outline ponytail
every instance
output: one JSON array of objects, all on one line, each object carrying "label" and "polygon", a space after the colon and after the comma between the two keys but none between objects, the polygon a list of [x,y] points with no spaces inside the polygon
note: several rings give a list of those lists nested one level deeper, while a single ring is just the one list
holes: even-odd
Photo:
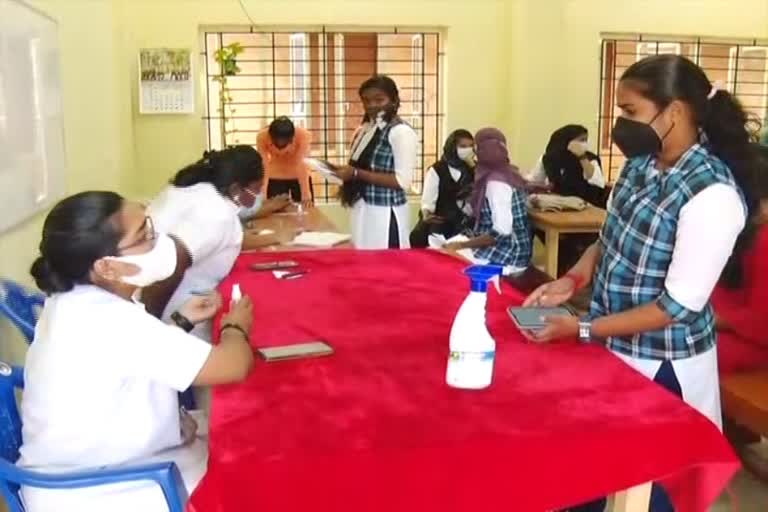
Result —
[{"label": "ponytail", "polygon": [[231,185],[236,184],[243,188],[254,182],[262,180],[264,176],[264,170],[261,156],[253,147],[246,145],[237,145],[220,151],[212,150],[203,152],[203,158],[194,163],[183,168],[173,178],[170,183],[177,187],[187,187],[203,183],[208,183],[214,186],[221,195],[228,195]]},{"label": "ponytail", "polygon": [[761,200],[767,197],[765,188],[762,184],[766,170],[762,164],[756,143],[760,126],[759,121],[750,118],[736,97],[712,85],[702,69],[687,58],[676,55],[656,55],[641,60],[629,67],[622,76],[621,81],[634,85],[639,93],[652,101],[661,109],[678,100],[688,104],[700,129],[704,136],[702,142],[709,146],[710,151],[728,166],[738,187],[744,196],[747,209],[747,225],[737,239],[733,252],[720,278],[730,282],[740,281],[740,269],[744,251],[750,247],[757,231],[754,221]]},{"label": "ponytail", "polygon": [[708,110],[705,116],[702,128],[713,153],[721,159],[729,167],[736,183],[744,197],[747,208],[747,221],[745,227],[737,238],[733,251],[722,272],[720,281],[724,286],[734,288],[742,286],[744,277],[743,260],[744,253],[752,247],[756,235],[760,227],[756,221],[761,200],[766,197],[766,189],[761,184],[765,179],[764,175],[767,169],[761,163],[759,148],[756,143],[760,125],[758,121],[749,117],[736,97],[726,91],[716,90],[709,101]]},{"label": "ponytail", "polygon": [[40,255],[31,266],[30,272],[38,287],[48,295],[71,290],[77,284],[90,283],[90,274],[94,263],[101,258],[117,254],[117,247],[121,236],[114,217],[122,208],[123,198],[114,192],[83,192],[64,199],[54,206],[44,222],[42,237],[39,247]]}]

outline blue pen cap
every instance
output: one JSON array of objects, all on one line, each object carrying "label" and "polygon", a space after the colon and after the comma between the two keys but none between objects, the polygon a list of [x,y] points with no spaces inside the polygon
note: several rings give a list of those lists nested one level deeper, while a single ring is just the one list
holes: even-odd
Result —
[{"label": "blue pen cap", "polygon": [[499,265],[474,265],[465,269],[464,272],[471,280],[471,292],[487,292],[488,283],[493,277],[502,275],[504,267]]}]

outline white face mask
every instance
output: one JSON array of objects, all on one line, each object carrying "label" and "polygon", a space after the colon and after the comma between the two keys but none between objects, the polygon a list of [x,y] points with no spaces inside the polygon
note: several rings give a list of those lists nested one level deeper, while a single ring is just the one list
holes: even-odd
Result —
[{"label": "white face mask", "polygon": [[131,264],[139,267],[139,272],[133,275],[127,276],[123,276],[119,279],[124,283],[140,287],[145,287],[157,282],[165,280],[173,274],[176,268],[177,260],[177,256],[175,242],[167,234],[158,234],[156,239],[154,248],[148,252],[141,254],[116,257],[109,257],[108,259],[114,261]]},{"label": "white face mask", "polygon": [[474,157],[474,148],[470,147],[457,147],[457,154],[460,159],[466,161],[473,161]]},{"label": "white face mask", "polygon": [[238,213],[238,217],[242,220],[249,220],[254,217],[263,205],[264,199],[262,193],[256,194],[248,189],[244,189],[246,193],[250,195],[254,198],[254,202],[252,206],[248,207],[241,205],[236,199],[235,203],[239,205]]}]

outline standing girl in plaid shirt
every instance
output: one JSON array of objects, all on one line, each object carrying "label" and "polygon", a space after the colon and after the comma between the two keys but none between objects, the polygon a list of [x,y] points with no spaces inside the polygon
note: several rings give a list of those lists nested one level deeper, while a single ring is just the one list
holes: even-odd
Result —
[{"label": "standing girl in plaid shirt", "polygon": [[497,264],[505,267],[505,274],[517,274],[523,272],[529,265],[532,253],[532,233],[527,210],[527,195],[525,191],[526,180],[519,174],[518,168],[510,163],[505,137],[500,130],[493,128],[483,128],[475,136],[477,160],[474,189],[470,199],[473,212],[476,212],[476,224],[469,240],[447,243],[445,249],[452,251],[472,249],[474,260],[481,264]]},{"label": "standing girl in plaid shirt", "polygon": [[[544,330],[527,336],[539,342],[577,336],[584,342],[602,343],[632,367],[679,396],[721,428],[721,418],[714,321],[709,297],[740,236],[747,220],[757,210],[758,200],[752,193],[759,162],[744,110],[731,94],[710,83],[704,72],[690,60],[676,55],[658,55],[641,60],[626,70],[617,88],[617,103],[622,112],[613,129],[613,140],[627,158],[608,205],[608,216],[598,241],[590,247],[567,275],[536,290],[526,301],[526,305],[556,306],[570,299],[576,290],[592,283],[593,291],[590,313],[584,318],[550,317]],[[654,484],[651,499],[652,512],[674,510],[665,492]],[[740,258],[739,248],[749,244],[739,243],[732,258]]]},{"label": "standing girl in plaid shirt", "polygon": [[360,86],[359,93],[365,109],[364,122],[353,138],[350,163],[334,170],[344,182],[341,193],[342,204],[352,207],[351,221],[353,245],[359,249],[409,248],[410,217],[406,197],[417,161],[418,139],[417,133],[396,114],[400,105],[398,88],[389,76],[379,75],[369,79]]}]

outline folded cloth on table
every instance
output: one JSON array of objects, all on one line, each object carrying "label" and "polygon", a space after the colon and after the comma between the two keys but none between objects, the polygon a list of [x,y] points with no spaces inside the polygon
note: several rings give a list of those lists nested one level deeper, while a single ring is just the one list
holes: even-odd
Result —
[{"label": "folded cloth on table", "polygon": [[579,197],[573,196],[562,196],[554,194],[534,194],[529,197],[529,202],[532,207],[541,211],[579,211],[584,210],[587,206],[587,202]]}]

